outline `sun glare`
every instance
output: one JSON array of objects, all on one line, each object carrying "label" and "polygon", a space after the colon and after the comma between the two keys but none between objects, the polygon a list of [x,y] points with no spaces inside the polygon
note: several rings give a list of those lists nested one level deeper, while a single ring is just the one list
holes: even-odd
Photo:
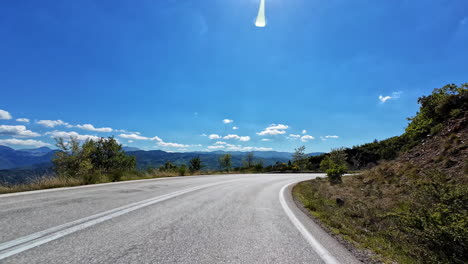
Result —
[{"label": "sun glare", "polygon": [[260,4],[258,14],[256,19],[255,24],[257,27],[264,27],[266,26],[265,9],[265,0],[260,0]]}]

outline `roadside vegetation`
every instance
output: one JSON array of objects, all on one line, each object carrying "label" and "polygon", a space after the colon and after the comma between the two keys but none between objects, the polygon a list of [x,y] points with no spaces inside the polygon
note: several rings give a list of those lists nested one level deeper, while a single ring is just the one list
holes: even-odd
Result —
[{"label": "roadside vegetation", "polygon": [[200,157],[194,157],[186,164],[176,164],[170,161],[166,162],[158,168],[149,167],[144,169],[137,169],[135,157],[127,154],[122,150],[122,146],[112,137],[89,140],[81,142],[74,138],[70,138],[67,142],[62,138],[56,138],[56,145],[59,149],[52,161],[54,171],[25,184],[0,184],[0,193],[6,193],[63,187],[112,182],[166,177],[217,174],[254,173],[270,172],[278,168],[278,166],[270,166],[264,167],[262,159],[256,158],[253,152],[246,153],[241,167],[232,167],[232,158],[230,154],[221,155],[218,160],[219,166],[219,170],[206,170]]},{"label": "roadside vegetation", "polygon": [[[404,135],[351,148],[335,150],[328,154],[310,158],[311,163],[327,171],[328,179],[317,179],[297,184],[293,191],[294,197],[302,203],[312,216],[334,233],[356,247],[364,250],[369,249],[377,254],[369,256],[373,260],[388,263],[468,263],[468,102],[468,83],[460,86],[450,85],[434,90],[431,95],[419,97],[420,111],[410,119]],[[351,168],[375,167],[352,177],[335,178],[334,173],[341,174],[340,166]]]}]

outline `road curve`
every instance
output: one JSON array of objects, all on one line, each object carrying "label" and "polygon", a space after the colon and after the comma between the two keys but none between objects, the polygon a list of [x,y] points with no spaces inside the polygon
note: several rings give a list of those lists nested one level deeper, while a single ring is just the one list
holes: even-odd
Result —
[{"label": "road curve", "polygon": [[0,263],[219,263],[360,263],[346,249],[314,223],[296,207],[289,192],[294,183],[324,175],[316,174],[243,174],[231,175],[180,177],[115,183],[12,194],[0,195]]}]

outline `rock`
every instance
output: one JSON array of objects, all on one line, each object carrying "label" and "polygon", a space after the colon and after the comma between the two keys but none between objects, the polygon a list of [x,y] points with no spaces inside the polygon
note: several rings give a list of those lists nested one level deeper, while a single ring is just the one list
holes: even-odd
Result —
[{"label": "rock", "polygon": [[342,198],[336,198],[336,204],[341,207],[342,206],[346,203],[345,202]]}]

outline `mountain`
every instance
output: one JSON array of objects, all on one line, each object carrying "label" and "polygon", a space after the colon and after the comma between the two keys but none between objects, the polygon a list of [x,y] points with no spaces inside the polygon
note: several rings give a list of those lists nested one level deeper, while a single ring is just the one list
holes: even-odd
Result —
[{"label": "mountain", "polygon": [[125,146],[121,148],[124,150],[122,151],[128,152],[135,151],[139,151],[140,149],[136,147]]},{"label": "mountain", "polygon": [[10,169],[22,167],[31,166],[37,164],[46,163],[50,163],[55,151],[45,147],[36,149],[28,149],[16,150],[9,147],[4,146],[0,146],[0,169]]},{"label": "mountain", "polygon": [[[292,157],[293,153],[288,152],[266,151],[253,151],[254,156],[258,158],[265,158],[267,159],[272,158],[281,159],[282,162],[286,162],[293,159]],[[192,153],[209,154],[207,153],[222,155],[226,154],[230,154],[234,156],[238,155],[243,156],[247,155],[248,152],[234,151],[215,151],[211,152],[194,152]],[[310,156],[317,156],[325,153],[323,152],[315,152],[307,154]]]},{"label": "mountain", "polygon": [[47,147],[39,147],[41,148],[27,149],[21,149],[17,150],[20,151],[28,153],[32,155],[39,156],[41,156],[48,153],[52,151],[53,150]]},{"label": "mountain", "polygon": [[[4,146],[0,146],[0,181],[11,183],[23,183],[40,176],[52,173],[52,165],[51,161],[56,150],[45,147],[30,149],[21,149],[17,150]],[[134,147],[126,147],[122,148],[128,155],[135,156],[137,161],[137,165],[138,169],[156,168],[169,161],[177,165],[188,164],[191,159],[198,156],[201,158],[205,170],[215,170],[219,168],[218,164],[218,160],[221,155],[228,154],[232,154],[232,163],[233,167],[240,167],[248,152],[233,151],[197,152],[168,152],[157,150],[144,151]],[[254,151],[253,153],[256,161],[262,161],[264,166],[272,165],[278,162],[286,163],[292,159],[292,153],[287,152],[265,151]],[[324,153],[310,153],[309,156],[316,156]]]},{"label": "mountain", "polygon": [[[142,150],[138,151],[133,151],[127,152],[128,154],[136,157],[138,168],[143,169],[151,167],[156,168],[168,161],[178,165],[184,164],[188,164],[191,159],[198,156],[201,158],[204,169],[213,170],[218,169],[218,160],[221,155],[230,154],[232,155],[232,163],[233,167],[237,167],[241,166],[243,161],[247,155],[248,152],[233,151],[231,152],[224,151],[204,152],[174,152],[172,153],[158,150],[145,151]],[[278,162],[282,162],[286,163],[292,159],[292,153],[271,151],[253,151],[255,160],[262,161],[264,166],[272,165]],[[312,153],[310,155],[319,155],[323,153]]]}]

